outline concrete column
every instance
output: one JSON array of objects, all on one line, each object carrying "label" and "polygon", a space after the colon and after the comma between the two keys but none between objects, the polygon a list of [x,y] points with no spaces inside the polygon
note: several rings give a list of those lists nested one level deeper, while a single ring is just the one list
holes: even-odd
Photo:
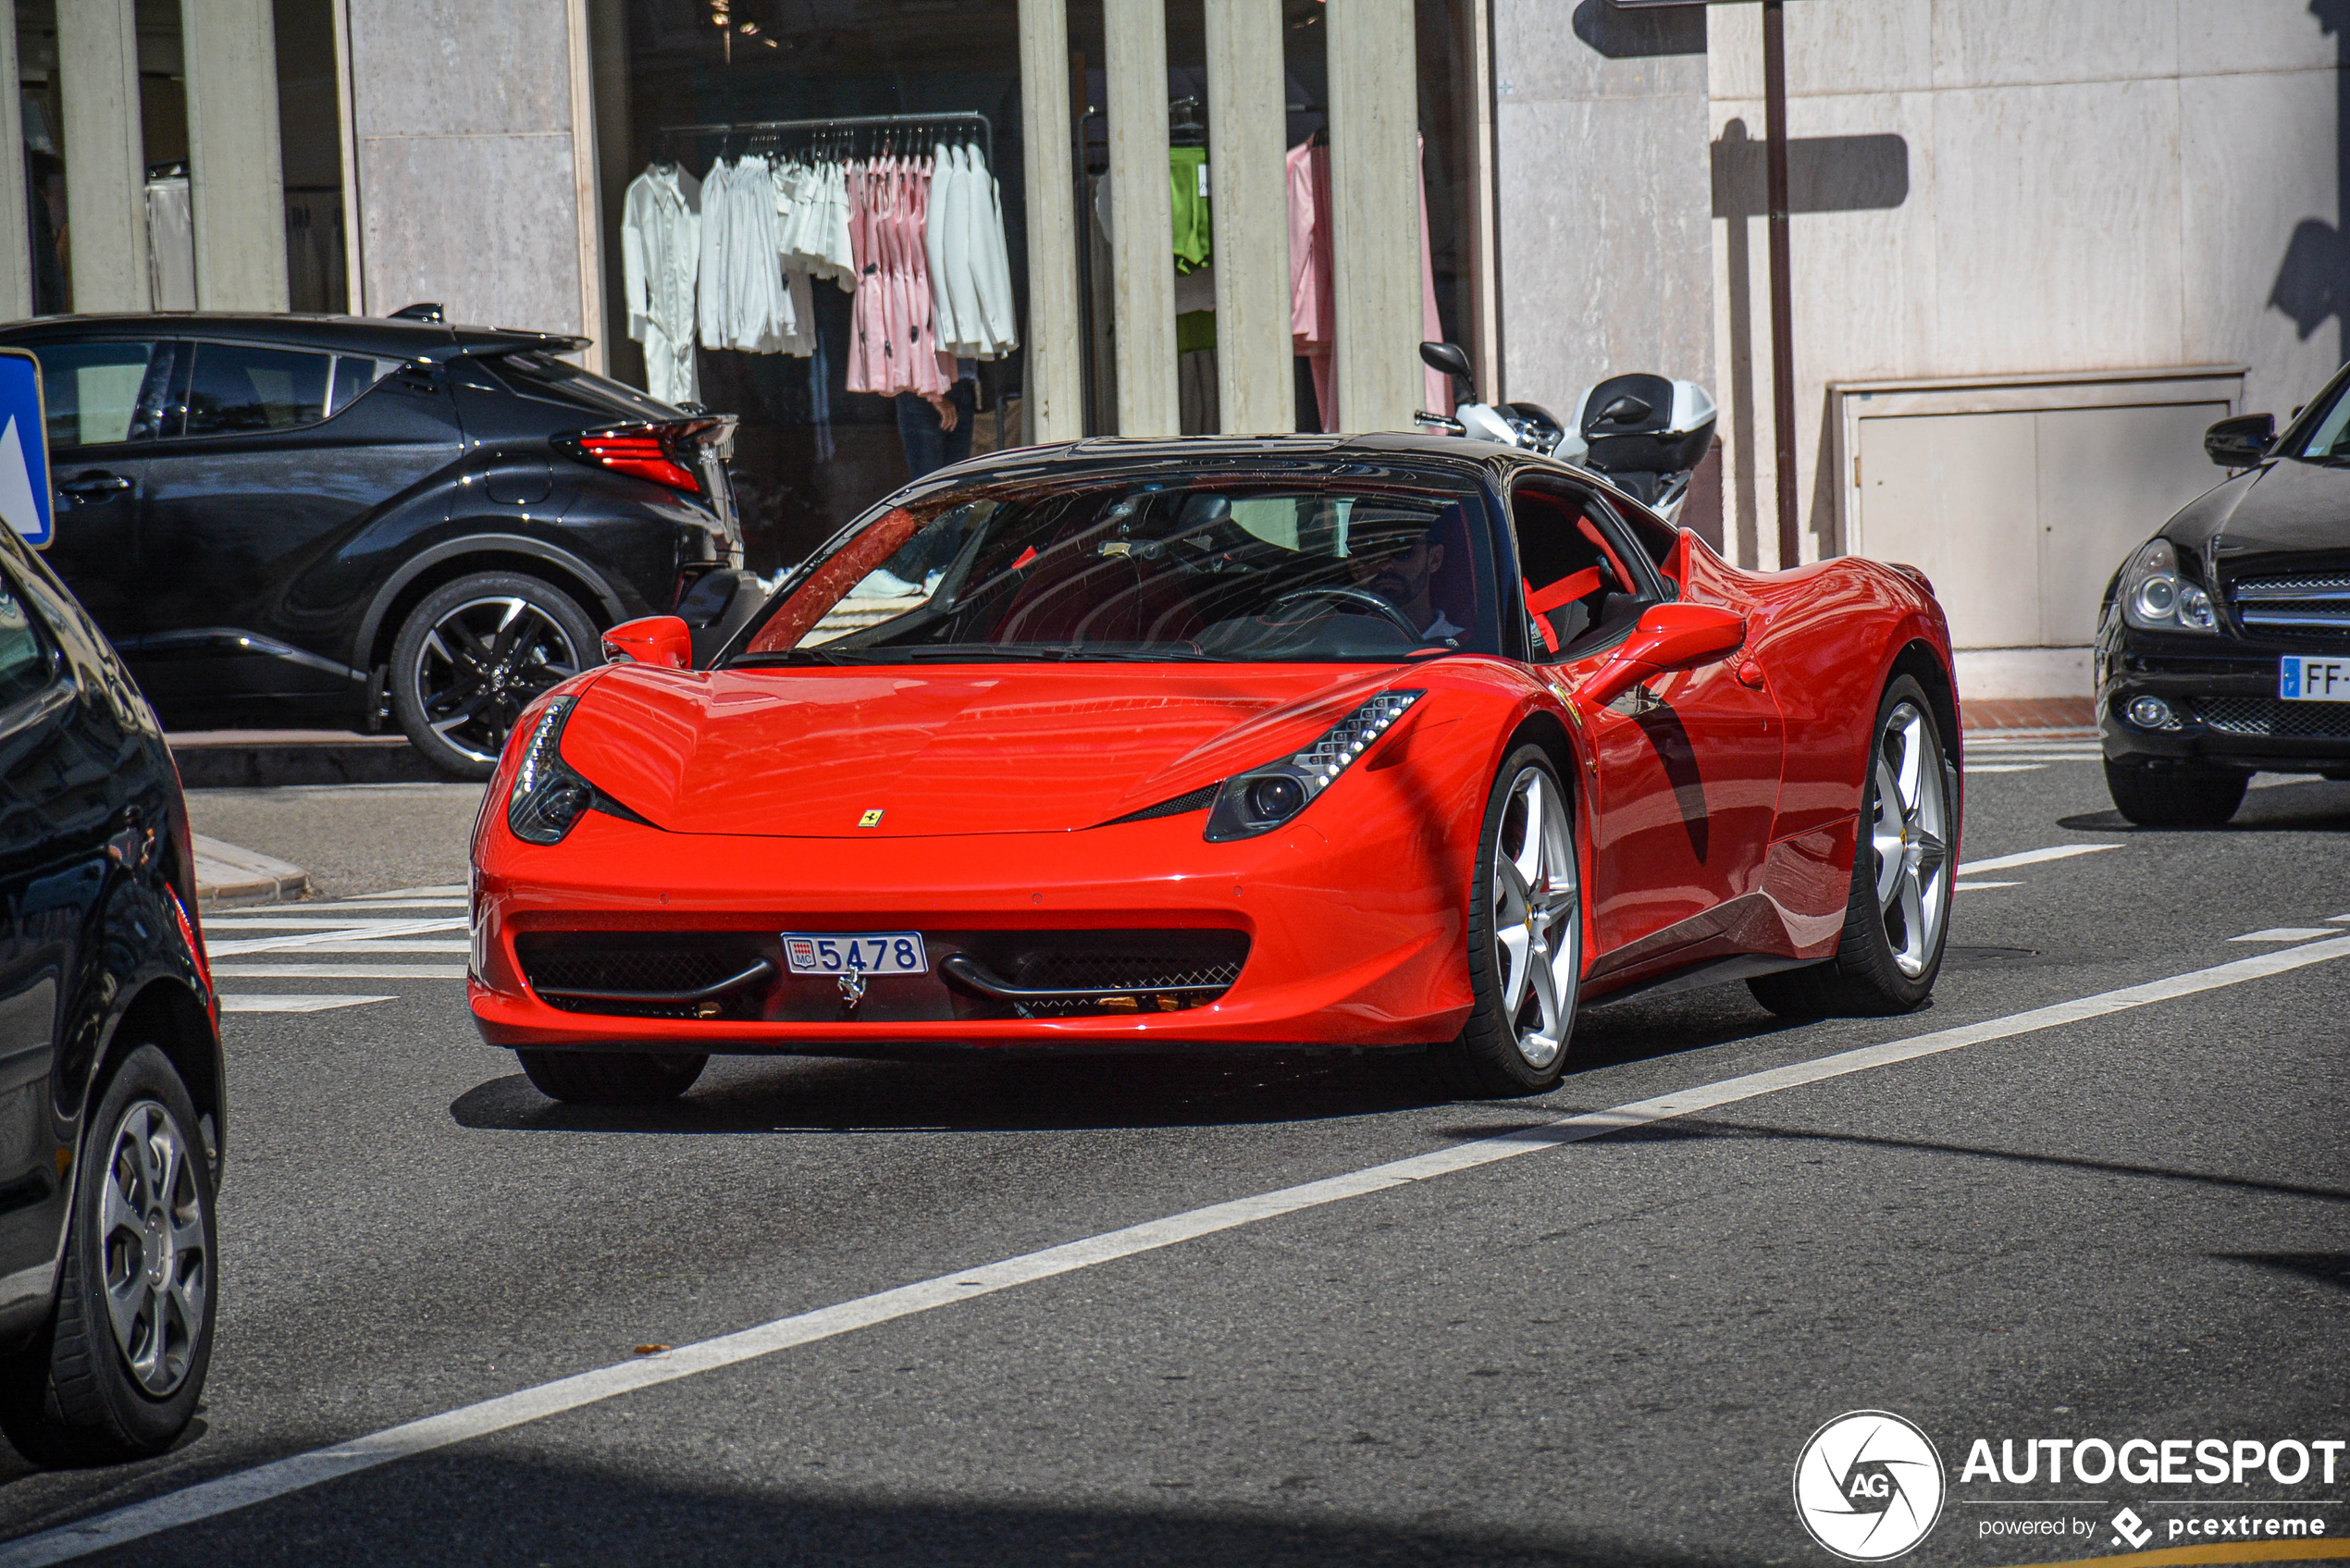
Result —
[{"label": "concrete column", "polygon": [[143,190],[143,151],[133,0],[68,0],[57,7],[59,68],[73,308],[80,313],[148,310],[151,299]]},{"label": "concrete column", "polygon": [[1220,428],[1227,433],[1285,434],[1295,429],[1286,179],[1286,123],[1280,11],[1264,0],[1206,0],[1205,15],[1209,100]]},{"label": "concrete column", "polygon": [[565,16],[568,47],[570,109],[576,237],[579,261],[579,332],[592,340],[579,357],[584,368],[597,374],[608,374],[600,191],[598,180],[597,118],[594,110],[593,71],[587,0],[566,0]]},{"label": "concrete column", "polygon": [[[20,93],[12,90],[0,93],[0,320],[22,319],[32,314],[32,290],[24,160]],[[14,84],[20,80],[14,5],[0,7],[0,84]]]},{"label": "concrete column", "polygon": [[1409,430],[1425,386],[1416,352],[1423,327],[1414,0],[1329,0],[1327,42],[1333,220],[1337,379],[1341,418],[1346,432]]},{"label": "concrete column", "polygon": [[1165,0],[1104,0],[1113,254],[1113,330],[1118,359],[1119,434],[1131,437],[1174,437],[1181,431],[1175,332]]},{"label": "concrete column", "polygon": [[204,310],[284,311],[289,303],[273,8],[270,0],[181,0],[197,303]]},{"label": "concrete column", "polygon": [[1066,0],[1020,0],[1020,80],[1029,284],[1022,412],[1026,441],[1038,445],[1076,440],[1083,435],[1083,386],[1076,256],[1079,230],[1076,223]]}]

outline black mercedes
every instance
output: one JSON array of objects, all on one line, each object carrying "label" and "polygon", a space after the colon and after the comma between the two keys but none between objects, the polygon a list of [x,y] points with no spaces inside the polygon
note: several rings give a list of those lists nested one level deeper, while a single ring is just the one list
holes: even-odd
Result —
[{"label": "black mercedes", "polygon": [[142,688],[171,726],[396,723],[430,759],[458,775],[488,777],[515,714],[544,687],[600,658],[600,629],[649,613],[676,612],[714,639],[729,606],[749,614],[763,597],[747,571],[725,463],[736,421],[674,408],[563,360],[584,339],[451,325],[422,305],[400,318],[201,314],[53,316],[0,329],[0,344],[29,350],[41,361],[57,512],[49,559],[129,662]]},{"label": "black mercedes", "polygon": [[2350,365],[2344,365],[2279,436],[2270,414],[2220,420],[2206,432],[2206,452],[2232,476],[2185,507],[2124,562],[2106,588],[2096,655],[2097,702],[2109,788],[2122,815],[2147,826],[2217,825],[2233,814],[2255,771],[2350,778]]}]

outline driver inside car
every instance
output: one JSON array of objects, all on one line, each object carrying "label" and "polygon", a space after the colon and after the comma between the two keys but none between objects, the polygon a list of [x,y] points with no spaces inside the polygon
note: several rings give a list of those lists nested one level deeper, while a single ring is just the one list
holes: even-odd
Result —
[{"label": "driver inside car", "polygon": [[1397,540],[1381,541],[1387,548],[1383,553],[1367,550],[1349,556],[1348,569],[1356,586],[1379,596],[1396,608],[1427,638],[1442,641],[1461,635],[1465,629],[1432,601],[1431,586],[1443,570],[1447,549],[1441,539],[1449,518],[1441,514],[1438,521],[1424,530]]}]

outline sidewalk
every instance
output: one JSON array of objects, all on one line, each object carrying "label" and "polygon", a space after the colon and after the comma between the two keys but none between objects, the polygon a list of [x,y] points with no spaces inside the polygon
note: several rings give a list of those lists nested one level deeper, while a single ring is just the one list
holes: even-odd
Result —
[{"label": "sidewalk", "polygon": [[202,911],[239,905],[270,903],[300,899],[311,891],[311,878],[302,867],[202,834],[193,834],[199,905]]},{"label": "sidewalk", "polygon": [[166,735],[186,788],[247,788],[346,784],[451,782],[398,734],[372,735],[331,730],[220,730],[174,733]]},{"label": "sidewalk", "polygon": [[2094,698],[2084,697],[2031,699],[1960,699],[1961,728],[1969,735],[2022,731],[2094,735],[2096,731]]}]

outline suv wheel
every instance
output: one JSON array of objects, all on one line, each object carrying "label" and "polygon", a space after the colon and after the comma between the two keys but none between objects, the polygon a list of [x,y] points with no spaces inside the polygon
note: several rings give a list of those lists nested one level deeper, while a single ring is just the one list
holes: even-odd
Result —
[{"label": "suv wheel", "polygon": [[2240,805],[2249,784],[2248,773],[2164,772],[2108,760],[2104,765],[2109,794],[2120,812],[2132,822],[2145,827],[2217,827],[2229,821]]},{"label": "suv wheel", "polygon": [[493,772],[508,735],[523,709],[547,689],[600,659],[599,634],[579,605],[562,590],[534,577],[485,572],[451,581],[422,599],[403,621],[393,646],[389,684],[395,718],[411,741],[436,766],[461,778],[488,779]]},{"label": "suv wheel", "polygon": [[188,1091],[160,1050],[143,1044],[127,1057],[87,1120],[77,1167],[57,1297],[50,1320],[31,1344],[0,1365],[0,1427],[24,1456],[39,1463],[107,1463],[158,1453],[180,1437],[195,1412],[208,1369],[216,1308],[216,1255],[211,1172]]}]

